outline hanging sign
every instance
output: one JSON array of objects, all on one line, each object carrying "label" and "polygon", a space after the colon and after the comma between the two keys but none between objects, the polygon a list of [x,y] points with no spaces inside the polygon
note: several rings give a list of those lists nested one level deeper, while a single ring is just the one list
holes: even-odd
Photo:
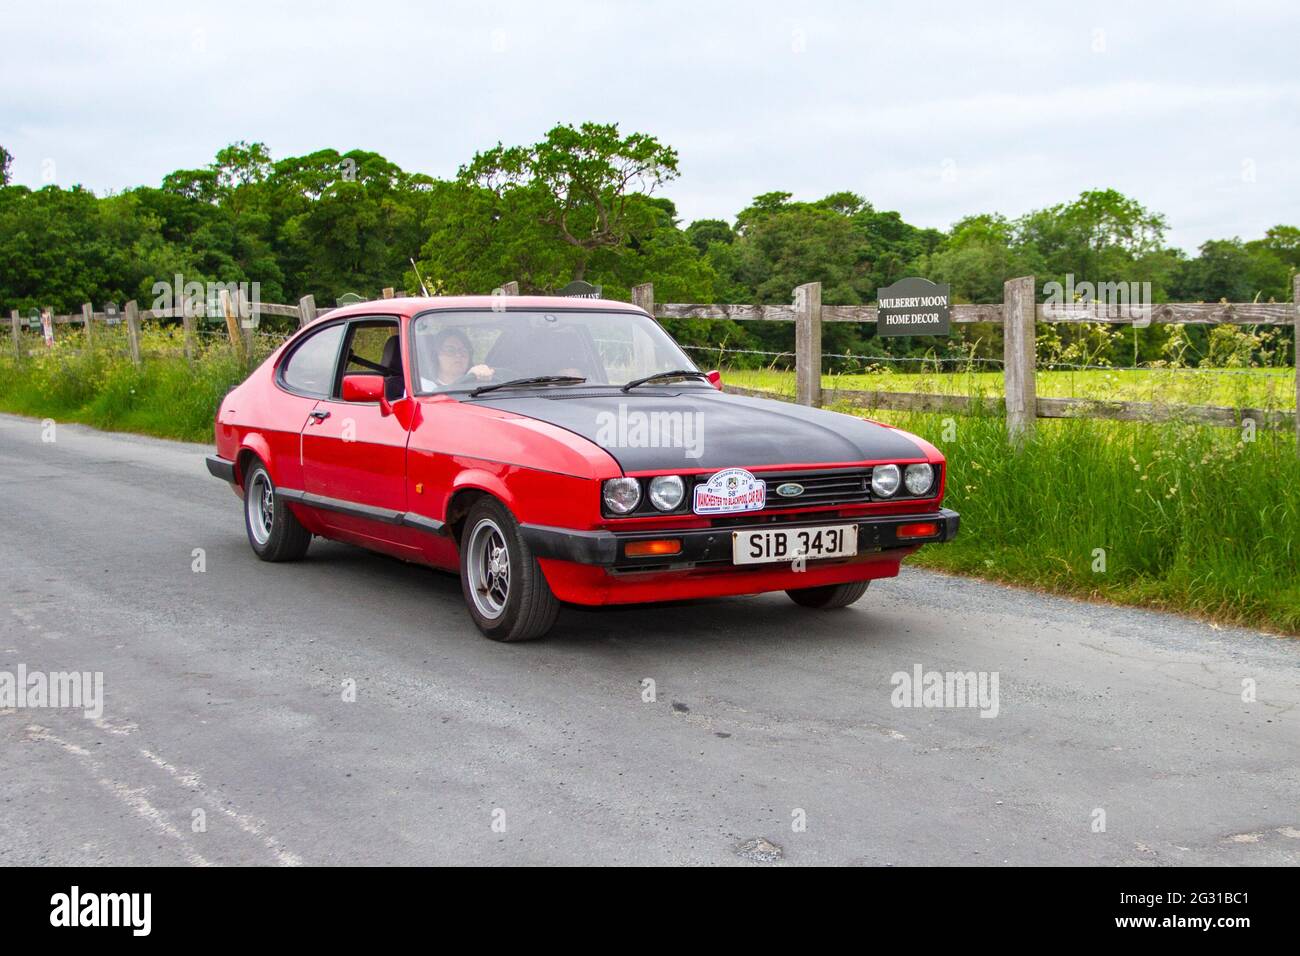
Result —
[{"label": "hanging sign", "polygon": [[877,334],[883,336],[922,335],[950,335],[950,285],[937,284],[927,279],[913,277],[900,280],[892,285],[878,290]]},{"label": "hanging sign", "polygon": [[594,285],[581,280],[575,280],[560,289],[557,294],[562,297],[590,298],[595,299],[601,298],[602,290],[601,286]]}]

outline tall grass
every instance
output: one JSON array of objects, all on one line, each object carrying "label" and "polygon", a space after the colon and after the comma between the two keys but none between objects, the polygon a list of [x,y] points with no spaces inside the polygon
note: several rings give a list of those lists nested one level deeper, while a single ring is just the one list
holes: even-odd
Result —
[{"label": "tall grass", "polygon": [[0,410],[91,425],[96,427],[198,442],[212,441],[215,411],[222,397],[245,377],[248,369],[235,358],[227,342],[219,336],[201,337],[190,363],[185,360],[181,335],[170,330],[148,328],[142,335],[143,361],[138,369],[130,360],[124,337],[97,329],[95,348],[86,348],[81,334],[65,332],[52,348],[33,349],[29,358],[18,363],[11,351],[0,358]]},{"label": "tall grass", "polygon": [[923,566],[1020,583],[1071,594],[1198,613],[1214,620],[1300,634],[1300,463],[1291,431],[1250,431],[1174,423],[1150,424],[1086,420],[1039,420],[1036,438],[1015,449],[1007,441],[1004,419],[998,415],[952,416],[881,411],[872,415],[930,439],[948,458],[947,504],[962,513],[962,530],[954,543],[922,550],[914,560]]}]

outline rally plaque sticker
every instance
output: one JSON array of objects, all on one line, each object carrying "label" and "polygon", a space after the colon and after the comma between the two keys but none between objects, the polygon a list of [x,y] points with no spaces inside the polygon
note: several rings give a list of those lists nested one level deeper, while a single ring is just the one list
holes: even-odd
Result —
[{"label": "rally plaque sticker", "polygon": [[743,468],[730,468],[716,473],[705,482],[695,486],[693,512],[702,515],[711,514],[740,513],[760,510],[765,507],[766,483]]}]

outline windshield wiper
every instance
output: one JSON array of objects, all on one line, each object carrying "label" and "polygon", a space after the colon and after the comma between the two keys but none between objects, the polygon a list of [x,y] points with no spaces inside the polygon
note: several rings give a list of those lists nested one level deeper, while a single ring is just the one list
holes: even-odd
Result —
[{"label": "windshield wiper", "polygon": [[563,376],[552,375],[548,376],[539,376],[516,379],[504,382],[480,386],[469,391],[468,396],[473,397],[495,390],[512,387],[524,387],[536,385],[569,384],[578,384],[586,381],[586,377],[574,376]]},{"label": "windshield wiper", "polygon": [[696,370],[672,370],[658,373],[631,381],[622,386],[621,391],[627,392],[638,386],[662,380],[687,377],[696,378],[708,381],[708,376],[703,372]]}]

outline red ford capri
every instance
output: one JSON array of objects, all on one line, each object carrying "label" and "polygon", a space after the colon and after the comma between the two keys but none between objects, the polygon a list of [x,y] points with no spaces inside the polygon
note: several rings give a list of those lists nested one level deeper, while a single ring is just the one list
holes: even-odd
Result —
[{"label": "red ford capri", "polygon": [[701,372],[651,316],[626,302],[549,297],[449,297],[382,300],[339,308],[302,329],[222,401],[215,423],[216,451],[207,468],[242,497],[248,543],[263,561],[302,559],[314,534],[460,574],[466,605],[475,623],[488,638],[514,642],[541,637],[553,626],[562,603],[593,606],[783,591],[807,608],[840,608],[862,597],[871,579],[896,576],[901,560],[925,543],[951,540],[958,528],[958,514],[942,507],[946,463],[936,448],[911,433],[848,415],[723,392],[717,372]]}]

